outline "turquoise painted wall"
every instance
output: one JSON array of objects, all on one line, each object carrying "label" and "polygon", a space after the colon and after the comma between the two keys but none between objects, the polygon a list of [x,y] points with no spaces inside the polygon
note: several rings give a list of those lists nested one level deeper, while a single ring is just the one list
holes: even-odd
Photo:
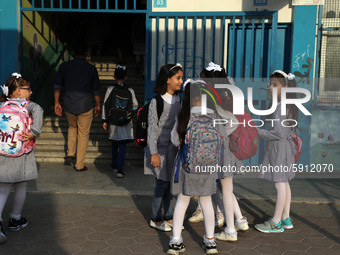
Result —
[{"label": "turquoise painted wall", "polygon": [[[317,18],[317,6],[294,6],[293,33],[292,59],[291,72],[295,74],[298,86],[309,90],[312,95],[313,87],[314,57],[315,45],[316,22]],[[298,163],[308,164],[310,161],[310,142],[311,136],[310,129],[312,118],[312,116],[305,116],[300,110],[299,115],[298,123],[300,130],[298,130],[298,136],[303,140],[302,153],[299,159]],[[312,99],[303,105],[312,113]]]},{"label": "turquoise painted wall", "polygon": [[17,30],[18,26],[17,21],[18,13],[17,15],[18,5],[17,7],[18,1],[7,1],[1,0],[0,3],[0,84],[3,84],[9,77],[12,73],[18,71],[18,32]]}]

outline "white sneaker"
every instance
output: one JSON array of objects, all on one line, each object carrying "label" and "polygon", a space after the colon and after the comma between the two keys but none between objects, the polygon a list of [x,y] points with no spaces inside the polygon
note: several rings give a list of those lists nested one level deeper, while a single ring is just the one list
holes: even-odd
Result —
[{"label": "white sneaker", "polygon": [[154,228],[161,231],[168,232],[172,230],[172,229],[169,225],[164,222],[159,226],[157,225],[156,224],[154,221],[150,220],[150,224],[149,222],[150,227]]},{"label": "white sneaker", "polygon": [[236,231],[245,231],[249,229],[247,218],[243,216],[244,217],[240,220],[236,220],[235,223],[235,227]]},{"label": "white sneaker", "polygon": [[217,233],[216,232],[215,237],[217,240],[228,241],[234,242],[238,240],[237,237],[237,233],[235,229],[234,232],[229,232],[231,233],[226,232],[226,230],[219,233]]},{"label": "white sneaker", "polygon": [[181,253],[185,252],[185,245],[183,243],[183,239],[181,236],[179,240],[174,240],[172,236],[170,239],[169,246],[169,250],[168,248],[167,254],[178,255]]},{"label": "white sneaker", "polygon": [[[163,222],[172,228],[173,226],[174,225],[168,222],[169,221],[165,221]],[[182,230],[184,230],[184,226],[182,226]]]},{"label": "white sneaker", "polygon": [[200,210],[196,210],[188,220],[191,223],[196,223],[200,222],[204,220],[203,216],[203,212]]},{"label": "white sneaker", "polygon": [[215,226],[222,227],[224,224],[224,216],[222,212],[217,212],[216,215],[215,222]]}]

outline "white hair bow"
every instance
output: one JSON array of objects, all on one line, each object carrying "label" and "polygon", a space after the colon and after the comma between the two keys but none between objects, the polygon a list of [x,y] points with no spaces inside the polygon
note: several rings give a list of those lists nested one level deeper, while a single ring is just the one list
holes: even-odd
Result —
[{"label": "white hair bow", "polygon": [[222,67],[219,65],[212,62],[208,63],[210,64],[205,68],[207,71],[222,71]]},{"label": "white hair bow", "polygon": [[16,72],[14,72],[13,74],[12,72],[12,77],[16,77],[16,79],[23,77],[21,76],[22,75]]},{"label": "white hair bow", "polygon": [[171,67],[169,71],[171,71],[173,68],[178,67],[182,68],[182,65],[180,63],[176,63],[173,67]]},{"label": "white hair bow", "polygon": [[117,70],[118,68],[121,69],[126,70],[126,66],[117,65],[116,68]]},{"label": "white hair bow", "polygon": [[2,90],[4,95],[7,96],[8,96],[8,87],[5,85],[1,85],[3,86],[0,86]]},{"label": "white hair bow", "polygon": [[295,75],[291,73],[290,72],[287,76],[287,79],[290,80],[294,80],[295,79]]}]

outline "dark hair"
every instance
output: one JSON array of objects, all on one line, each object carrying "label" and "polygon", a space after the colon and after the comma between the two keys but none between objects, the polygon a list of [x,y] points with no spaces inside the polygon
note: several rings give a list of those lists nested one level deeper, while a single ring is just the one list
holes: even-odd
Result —
[{"label": "dark hair", "polygon": [[30,82],[24,77],[17,78],[14,76],[12,76],[6,81],[5,86],[9,87],[8,88],[8,94],[7,96],[3,94],[1,96],[1,101],[3,102],[7,101],[7,97],[10,97],[17,89],[25,86],[29,86],[30,84]]},{"label": "dark hair", "polygon": [[[275,72],[271,74],[270,78],[277,78],[282,85],[290,87],[297,87],[297,83],[295,79],[295,78],[290,80],[282,74],[278,72]],[[295,120],[297,121],[298,119],[298,109],[296,105],[287,105],[288,114],[287,115],[291,114],[291,117]],[[296,93],[287,93],[287,98],[297,98],[297,97]],[[270,106],[272,103],[271,101]]]},{"label": "dark hair", "polygon": [[120,67],[116,68],[118,67],[116,67],[114,75],[117,80],[123,80],[127,75],[126,67],[125,69],[124,69]]},{"label": "dark hair", "polygon": [[153,92],[157,94],[163,95],[166,93],[167,89],[167,79],[170,78],[175,75],[180,71],[183,71],[182,67],[178,65],[174,64],[169,64],[162,66],[160,70],[156,79],[156,84],[154,88],[153,87]]},{"label": "dark hair", "polygon": [[[200,74],[200,76],[206,83],[211,85],[212,87],[216,84],[231,84],[231,83],[226,74],[225,68],[221,66],[222,70],[220,71],[213,71],[215,70],[208,71],[207,69],[203,69]],[[232,105],[233,101],[231,92],[227,89],[216,89],[216,91],[220,97],[222,102],[222,105],[223,109],[227,110],[232,112],[233,110]],[[211,100],[208,99],[208,103],[207,101],[208,106],[212,106],[215,104],[212,104]]]},{"label": "dark hair", "polygon": [[76,56],[85,56],[87,49],[87,45],[85,43],[79,42],[81,43],[77,43],[72,47],[74,48],[72,48],[75,55]]},{"label": "dark hair", "polygon": [[184,94],[182,102],[182,106],[180,111],[178,114],[177,119],[178,123],[177,130],[179,137],[180,142],[180,146],[183,146],[188,123],[190,119],[191,103],[191,99],[195,98],[200,96],[201,94],[200,88],[201,86],[199,83],[191,82],[185,86]]}]

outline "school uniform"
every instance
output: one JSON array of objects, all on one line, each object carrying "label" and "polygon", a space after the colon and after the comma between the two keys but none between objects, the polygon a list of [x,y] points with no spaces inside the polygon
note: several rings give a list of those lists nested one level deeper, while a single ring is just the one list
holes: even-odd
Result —
[{"label": "school uniform", "polygon": [[[181,108],[179,95],[171,95],[167,93],[161,96],[164,102],[163,112],[158,120],[157,111],[157,104],[156,99],[152,99],[149,106],[148,119],[149,127],[148,125],[147,145],[144,158],[144,174],[151,174],[157,179],[152,201],[152,215],[151,220],[155,222],[163,220],[171,220],[173,216],[172,200],[172,196],[170,192],[170,184],[172,168],[177,152],[177,148],[171,143],[170,134],[175,122],[176,117]],[[160,156],[160,167],[153,167],[151,164],[151,156],[157,154]],[[164,218],[162,211],[162,204],[164,209]]]},{"label": "school uniform", "polygon": [[[216,193],[216,181],[218,178],[218,173],[216,172],[212,173],[208,172],[202,172],[198,173],[192,172],[188,173],[185,166],[184,161],[177,158],[183,156],[178,152],[173,169],[172,175],[171,188],[171,192],[173,195],[177,195],[181,193],[187,196],[209,196]],[[178,122],[177,124],[177,120],[171,132],[171,140],[174,145],[178,147],[180,146],[179,136],[177,130]],[[201,115],[201,107],[191,107],[191,118]],[[207,115],[213,118],[215,117],[214,112],[208,108],[207,111]],[[188,125],[190,125],[190,119]]]},{"label": "school uniform", "polygon": [[291,165],[295,163],[294,158],[296,151],[294,144],[291,137],[291,128],[282,126],[281,121],[292,117],[286,116],[281,115],[281,103],[279,102],[276,110],[272,115],[271,119],[278,119],[275,121],[273,121],[273,128],[271,125],[268,130],[264,129],[258,129],[259,136],[267,140],[265,153],[262,165],[268,168],[269,170],[269,166],[273,167],[277,166],[280,167],[287,166],[289,171],[260,171],[260,177],[267,180],[274,182],[287,182],[294,178],[295,174],[291,169]]}]

